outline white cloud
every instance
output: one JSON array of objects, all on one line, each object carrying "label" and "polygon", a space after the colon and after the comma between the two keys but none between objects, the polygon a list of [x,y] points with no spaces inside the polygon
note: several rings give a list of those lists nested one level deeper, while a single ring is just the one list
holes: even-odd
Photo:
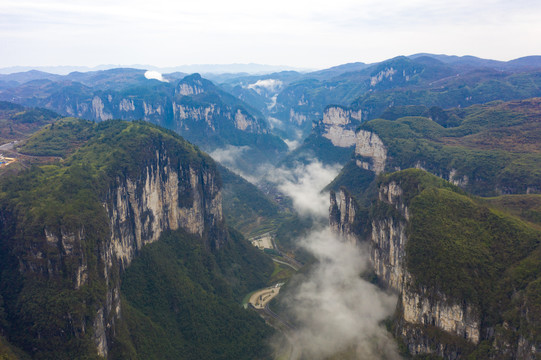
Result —
[{"label": "white cloud", "polygon": [[208,154],[215,160],[225,166],[232,167],[236,164],[237,161],[241,158],[245,151],[249,150],[249,146],[238,146],[228,145],[223,148],[216,149]]},{"label": "white cloud", "polygon": [[209,153],[212,158],[219,163],[251,183],[256,184],[268,169],[269,165],[265,164],[261,164],[260,167],[249,173],[241,169],[252,168],[254,167],[243,163],[243,157],[246,152],[250,150],[250,146],[240,146],[228,145],[223,148],[216,149]]},{"label": "white cloud", "polygon": [[314,231],[301,240],[301,245],[314,255],[318,262],[307,275],[292,280],[292,290],[288,291],[286,302],[289,316],[294,319],[297,327],[291,334],[291,344],[295,359],[302,358],[319,360],[327,358],[339,352],[347,351],[356,355],[356,359],[400,359],[396,350],[396,345],[388,332],[382,327],[381,322],[393,313],[398,298],[385,292],[361,278],[360,274],[368,269],[369,264],[366,250],[355,246],[336,237],[328,228],[318,231]]},{"label": "white cloud", "polygon": [[168,80],[164,79],[161,73],[160,73],[156,71],[152,71],[148,70],[150,71],[146,71],[144,75],[146,79],[154,79],[158,80],[162,82],[168,82]]},{"label": "white cloud", "polygon": [[[268,172],[267,179],[277,185],[278,189],[292,198],[295,209],[302,215],[312,217],[315,221],[314,229],[306,236],[297,240],[298,244],[312,254],[318,260],[308,273],[302,273],[291,279],[287,289],[281,294],[286,306],[286,315],[293,321],[295,328],[288,334],[290,359],[325,359],[345,351],[359,359],[390,360],[400,359],[393,339],[380,323],[394,312],[397,301],[396,296],[391,295],[362,279],[360,275],[369,269],[368,250],[364,247],[358,247],[339,238],[330,231],[328,225],[329,194],[320,192],[338,173],[340,166],[326,166],[316,160],[306,165],[301,164],[293,169],[278,168]],[[277,340],[276,347],[283,350],[284,346],[282,340]]]},{"label": "white cloud", "polygon": [[301,142],[300,140],[292,140],[284,139],[284,141],[288,147],[288,148],[290,151],[294,150],[298,147],[300,146]]},{"label": "white cloud", "polygon": [[299,164],[295,169],[278,168],[268,172],[266,180],[275,183],[278,189],[285,194],[292,198],[294,207],[301,215],[313,217],[319,219],[324,219],[328,217],[329,197],[328,193],[321,193],[324,187],[332,181],[337,175],[341,167],[338,165],[323,165],[320,161],[315,161],[307,165]]},{"label": "white cloud", "polygon": [[279,80],[275,79],[266,79],[264,80],[259,80],[255,83],[251,84],[248,85],[247,88],[256,90],[259,94],[261,88],[265,89],[270,92],[274,93],[280,90],[283,84],[283,82]]},{"label": "white cloud", "polygon": [[[269,123],[270,128],[273,129],[275,128],[282,129],[284,128],[284,125],[282,121],[276,118],[269,116],[267,119]],[[274,96],[273,98],[274,106],[276,102],[276,96]]]}]

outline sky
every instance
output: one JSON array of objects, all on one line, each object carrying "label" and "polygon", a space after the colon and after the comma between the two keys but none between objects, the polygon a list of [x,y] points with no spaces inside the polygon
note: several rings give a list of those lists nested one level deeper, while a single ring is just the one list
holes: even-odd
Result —
[{"label": "sky", "polygon": [[455,55],[469,55],[500,60],[508,60],[524,56],[541,54],[541,1],[535,0],[280,0],[267,1],[247,0],[199,0],[195,1],[137,0],[68,0],[1,0],[0,5],[0,67],[21,66],[52,66],[59,65],[96,66],[102,64],[148,64],[161,67],[194,64],[254,63],[316,69],[357,61],[368,63],[421,52]]}]

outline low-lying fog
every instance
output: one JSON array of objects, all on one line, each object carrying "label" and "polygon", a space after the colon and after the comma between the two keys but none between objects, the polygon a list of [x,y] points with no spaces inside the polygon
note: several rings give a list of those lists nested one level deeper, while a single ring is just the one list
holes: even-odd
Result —
[{"label": "low-lying fog", "polygon": [[[290,349],[290,359],[324,359],[340,353],[340,358],[373,359],[399,359],[395,343],[381,322],[394,312],[397,300],[395,296],[389,294],[363,279],[359,276],[370,268],[367,248],[355,246],[332,233],[328,224],[329,194],[321,192],[324,187],[334,179],[340,170],[340,166],[326,166],[315,160],[307,165],[300,164],[294,169],[278,168],[259,170],[255,176],[244,176],[250,181],[264,180],[274,184],[283,193],[292,198],[294,207],[300,215],[312,217],[315,221],[314,228],[304,237],[298,240],[298,244],[312,254],[317,261],[306,273],[297,275],[292,278],[282,300],[285,305],[288,319],[295,324],[295,329],[288,338]],[[226,153],[231,165],[233,153],[240,153],[236,150],[227,149]],[[283,349],[284,344],[282,339],[276,342],[276,347]]]}]

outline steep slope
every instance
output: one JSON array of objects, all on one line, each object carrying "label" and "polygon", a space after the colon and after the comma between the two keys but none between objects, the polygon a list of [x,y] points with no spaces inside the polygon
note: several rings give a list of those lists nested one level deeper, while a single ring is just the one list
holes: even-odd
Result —
[{"label": "steep slope", "polygon": [[453,61],[446,61],[454,57],[449,57],[426,54],[420,54],[416,56],[407,57],[401,56],[378,63],[365,66],[328,78],[322,78],[310,73],[300,80],[291,83],[278,94],[277,101],[270,114],[288,124],[294,124],[308,134],[312,122],[320,119],[326,106],[333,104],[350,107],[356,111],[360,111],[364,120],[378,118],[388,107],[409,105],[438,106],[443,108],[462,107],[498,100],[506,101],[541,96],[540,66],[536,66],[538,59],[534,58],[530,60],[502,62],[466,57]]},{"label": "steep slope", "polygon": [[[244,294],[265,284],[265,263],[260,263],[256,249],[239,237],[232,236],[227,250],[223,249],[218,253],[211,252],[196,238],[180,230],[167,233],[157,242],[145,247],[123,275],[121,288],[123,317],[112,346],[110,358],[119,359],[131,358],[148,359],[251,359],[266,355],[265,338],[272,335],[270,329],[265,327],[263,320],[240,307],[237,302]],[[250,268],[246,266],[246,261],[241,256],[254,262]],[[232,294],[231,281],[237,282]],[[239,267],[244,272],[239,275]]]},{"label": "steep slope", "polygon": [[[265,276],[269,264],[255,254],[249,255],[249,249],[238,236],[230,234],[225,227],[222,212],[221,182],[214,163],[209,157],[175,134],[143,122],[108,121],[97,124],[74,119],[66,119],[49,127],[32,140],[35,152],[39,154],[39,144],[49,144],[38,138],[62,136],[70,129],[87,134],[78,142],[68,142],[72,148],[63,162],[39,167],[2,181],[0,197],[1,215],[0,221],[1,243],[0,296],[3,300],[4,312],[0,324],[9,341],[37,358],[69,358],[111,356],[116,337],[130,332],[133,312],[140,308],[127,297],[128,304],[125,317],[121,289],[121,276],[148,244],[157,242],[163,233],[178,230],[178,240],[186,243],[197,242],[194,251],[203,252],[209,261],[208,270],[216,275],[197,275],[196,269],[175,269],[177,275],[190,278],[194,287],[203,286],[199,281],[216,281],[225,302],[208,295],[202,301],[212,301],[220,313],[232,311],[233,295],[261,282],[261,278],[247,280],[242,270],[253,271],[254,262],[262,263],[261,276]],[[248,335],[237,330],[230,336],[244,336]],[[251,330],[265,331],[260,323]],[[63,148],[62,141],[52,142]],[[184,311],[168,308],[180,314]],[[220,266],[211,265],[215,260]]]},{"label": "steep slope", "polygon": [[262,232],[266,229],[272,229],[278,220],[284,216],[278,204],[269,198],[259,190],[256,186],[222,166],[218,166],[221,176],[223,184],[223,200],[224,216],[229,224],[240,231],[247,236]]},{"label": "steep slope", "polygon": [[275,162],[287,149],[286,144],[277,137],[269,133],[269,125],[259,112],[234,96],[222,90],[198,74],[193,74],[173,83],[145,79],[142,70],[124,69],[114,69],[95,73],[73,73],[59,80],[37,80],[28,82],[12,88],[0,91],[0,98],[29,106],[43,107],[67,116],[73,116],[96,121],[115,119],[148,121],[175,131],[190,141],[209,151],[229,145],[238,146],[248,146],[252,151],[248,153],[247,160],[253,164],[263,162]]},{"label": "steep slope", "polygon": [[353,101],[350,106],[355,109],[361,111],[365,119],[373,119],[378,117],[390,106],[421,105],[429,107],[437,106],[445,109],[458,106],[465,107],[475,104],[481,104],[497,100],[507,101],[541,96],[541,72],[537,69],[532,69],[515,72],[506,72],[484,68],[475,68],[466,72],[461,72],[459,67],[454,74],[441,77],[414,87],[404,87],[397,89],[382,89],[382,91],[366,92]]},{"label": "steep slope", "polygon": [[531,224],[498,209],[487,207],[485,202],[474,199],[455,186],[421,170],[411,169],[379,177],[377,196],[368,216],[362,212],[355,199],[342,189],[337,199],[334,192],[331,197],[331,225],[335,231],[354,241],[368,243],[375,273],[382,284],[400,293],[394,328],[395,335],[403,341],[411,354],[433,354],[449,359],[473,358],[480,359],[496,359],[505,358],[536,359],[541,352],[540,333],[541,319],[539,289],[541,278],[541,232],[538,226]]},{"label": "steep slope", "polygon": [[360,113],[352,110],[348,108],[336,105],[328,105],[323,112],[323,118],[313,125],[310,135],[304,140],[303,144],[288,154],[281,163],[291,167],[296,162],[307,163],[315,159],[327,164],[334,164],[332,163],[344,164],[350,159],[356,143],[356,129],[361,123]]},{"label": "steep slope", "polygon": [[[417,106],[393,107],[386,110],[382,118],[364,122],[356,133],[355,156],[328,187],[337,191],[331,197],[330,217],[333,230],[353,242],[363,242],[369,245],[373,269],[379,283],[400,293],[393,331],[412,355],[434,354],[447,359],[536,359],[540,350],[539,335],[541,321],[538,286],[540,276],[541,238],[539,223],[539,197],[540,165],[539,98],[521,101],[499,102],[447,110]],[[478,195],[520,194],[485,199],[471,197],[465,191]]]},{"label": "steep slope", "polygon": [[394,109],[394,114],[389,118],[399,118],[395,120],[377,119],[363,123],[356,134],[357,141],[354,162],[360,167],[378,174],[382,172],[414,167],[421,168],[446,179],[472,193],[485,196],[522,193],[539,193],[541,189],[541,165],[541,134],[539,130],[541,99],[535,98],[522,101],[500,102],[472,106],[468,108],[444,110],[435,108],[428,109],[420,107],[414,108],[423,111],[427,117],[400,117],[400,111],[409,112],[410,108]]}]

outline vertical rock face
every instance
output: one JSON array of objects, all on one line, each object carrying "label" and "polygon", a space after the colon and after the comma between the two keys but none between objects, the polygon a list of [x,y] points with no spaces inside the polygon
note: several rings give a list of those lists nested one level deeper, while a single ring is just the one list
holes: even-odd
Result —
[{"label": "vertical rock face", "polygon": [[[88,199],[91,209],[84,219],[92,219],[81,224],[82,215],[68,213],[70,218],[59,216],[49,225],[34,224],[37,232],[25,237],[20,235],[26,224],[9,203],[2,204],[0,215],[1,248],[11,263],[8,268],[5,261],[1,270],[20,280],[23,291],[37,292],[43,288],[43,294],[38,293],[40,304],[21,297],[21,305],[14,300],[8,305],[14,324],[23,328],[22,313],[17,306],[25,306],[27,321],[34,321],[33,316],[41,316],[37,325],[25,329],[31,338],[43,337],[46,342],[63,341],[58,339],[93,341],[98,354],[107,358],[116,330],[116,324],[122,315],[120,289],[121,273],[147,244],[157,241],[164,231],[180,229],[198,236],[208,249],[220,249],[228,240],[223,220],[221,182],[213,162],[181,139],[162,133],[153,138],[152,131],[159,132],[155,127],[137,133],[148,138],[151,149],[142,149],[137,163],[125,168],[121,165],[110,165],[116,175],[100,178],[108,183],[98,186],[100,193]],[[61,313],[52,325],[43,321],[43,308],[64,300]],[[67,186],[68,191],[88,191],[87,185]],[[50,351],[39,348],[29,348],[28,351]],[[77,171],[66,165],[66,173]],[[60,296],[50,295],[56,291],[62,292]],[[89,174],[81,167],[84,176]],[[30,284],[28,279],[38,279]],[[65,194],[68,199],[72,194]]]},{"label": "vertical rock face", "polygon": [[360,124],[361,118],[361,113],[339,106],[330,106],[325,109],[323,116],[323,120],[317,125],[322,136],[330,140],[334,146],[346,148],[355,145],[356,140],[355,133],[356,127]]},{"label": "vertical rock face", "polygon": [[306,121],[307,123],[307,116],[303,114],[297,112],[292,109],[290,109],[290,113],[289,120],[290,122],[298,125],[299,126],[303,125]]},{"label": "vertical rock face", "polygon": [[257,132],[260,130],[259,129],[255,120],[249,115],[244,113],[239,109],[238,108],[234,116],[234,122],[235,126],[238,130],[252,132]]},{"label": "vertical rock face", "polygon": [[[409,330],[409,324],[434,326],[446,332],[460,336],[474,344],[478,344],[480,340],[480,321],[478,311],[471,306],[455,304],[449,305],[449,301],[444,295],[440,294],[441,300],[437,301],[430,301],[430,295],[425,292],[416,292],[403,289],[401,300],[403,308],[403,318],[406,324],[400,331],[403,336],[407,337]],[[426,348],[422,353],[432,352],[430,348]],[[412,281],[408,279],[408,282]]]},{"label": "vertical rock face", "polygon": [[158,240],[164,230],[175,230],[181,228],[192,234],[199,235],[209,247],[218,248],[227,240],[223,229],[222,196],[216,173],[210,168],[195,168],[188,163],[175,166],[165,152],[156,151],[155,158],[141,173],[138,178],[118,177],[109,190],[103,204],[109,220],[111,233],[102,254],[102,260],[104,264],[104,275],[107,285],[107,293],[105,305],[97,311],[94,323],[96,345],[101,356],[107,356],[108,345],[113,334],[115,322],[121,315],[120,300],[120,288],[118,272],[127,267],[143,246]]},{"label": "vertical rock face", "polygon": [[391,82],[393,79],[393,75],[394,75],[398,72],[392,67],[383,70],[376,74],[370,78],[370,84],[372,87],[375,86],[381,82],[385,79],[389,79]]},{"label": "vertical rock face", "polygon": [[178,85],[177,89],[177,93],[183,96],[194,95],[195,93],[195,95],[199,94],[203,92],[203,89],[200,82],[197,84],[191,86],[187,84],[183,83]]},{"label": "vertical rock face", "polygon": [[401,185],[391,181],[380,185],[378,193],[379,206],[392,208],[395,212],[386,212],[392,215],[375,216],[372,221],[372,234],[370,238],[371,252],[371,258],[376,274],[391,288],[400,292],[400,305],[403,321],[398,330],[399,335],[409,339],[408,344],[409,349],[413,354],[420,353],[431,353],[436,352],[439,356],[448,357],[453,357],[453,350],[438,351],[436,344],[423,341],[416,341],[408,335],[418,325],[424,325],[431,326],[448,333],[462,338],[473,344],[478,344],[480,339],[480,316],[478,310],[470,306],[456,303],[443,294],[430,294],[424,289],[418,290],[414,285],[414,278],[407,270],[405,262],[406,254],[405,247],[408,240],[407,232],[410,216],[409,210],[404,201],[404,193]]},{"label": "vertical rock face", "polygon": [[232,108],[211,104],[205,106],[184,104],[173,102],[173,109],[175,128],[180,134],[194,129],[202,129],[202,132],[212,135],[214,133],[233,128],[248,133],[266,133],[267,131],[259,120],[239,109],[234,112]]},{"label": "vertical rock face", "polygon": [[352,123],[352,119],[356,120],[360,122],[362,116],[360,112],[349,109],[339,106],[330,106],[325,109],[323,116],[323,123],[330,125],[347,125]]},{"label": "vertical rock face", "polygon": [[359,167],[375,172],[377,175],[384,171],[387,158],[387,150],[383,142],[377,134],[365,130],[361,130],[356,133],[356,142],[355,153],[357,157],[356,162]]},{"label": "vertical rock face", "polygon": [[354,227],[355,229],[357,211],[358,207],[355,200],[348,194],[346,190],[341,188],[338,194],[338,202],[337,200],[335,191],[331,191],[330,196],[330,225],[333,232],[339,234],[353,244],[357,244],[359,240],[359,236],[355,232]]},{"label": "vertical rock face", "polygon": [[109,120],[113,118],[112,114],[108,113],[104,110],[105,106],[102,100],[102,99],[97,96],[95,96],[92,100],[92,110],[94,117],[101,121]]},{"label": "vertical rock face", "polygon": [[402,186],[392,181],[379,185],[378,197],[371,223],[371,230],[367,237],[361,238],[362,231],[355,220],[355,201],[346,191],[341,190],[337,200],[335,194],[331,194],[330,222],[333,230],[348,239],[355,239],[359,241],[368,241],[370,249],[370,256],[374,271],[382,283],[387,287],[399,293],[399,316],[401,320],[395,334],[403,338],[411,354],[422,354],[433,353],[449,359],[455,359],[460,351],[452,347],[441,346],[428,336],[424,329],[433,328],[461,338],[473,345],[479,344],[481,319],[478,310],[468,305],[457,303],[442,294],[429,293],[424,289],[419,290],[414,284],[414,278],[407,270],[405,262],[406,253],[405,248],[408,241],[407,230],[411,214],[405,203]]},{"label": "vertical rock face", "polygon": [[[40,105],[65,115],[78,117],[99,122],[112,119],[133,120],[144,120],[174,130],[192,141],[202,138],[206,140],[216,136],[222,136],[226,143],[231,139],[230,132],[257,134],[268,134],[269,126],[260,114],[242,101],[223,91],[211,82],[203,78],[198,74],[192,74],[182,79],[174,86],[158,86],[154,89],[134,88],[121,91],[115,90],[99,90],[85,87],[84,91],[74,92],[70,89],[57,92],[50,96],[40,100]],[[198,142],[199,146],[207,144]]]},{"label": "vertical rock face", "polygon": [[[174,230],[182,228],[191,233],[203,237],[208,229],[217,229],[222,223],[221,193],[214,174],[207,169],[199,171],[187,164],[178,168],[173,167],[166,154],[156,151],[156,160],[145,168],[139,179],[117,178],[115,186],[109,191],[104,205],[110,221],[111,233],[111,238],[109,251],[110,257],[119,260],[122,264],[122,268],[128,266],[135,254],[145,244],[156,241],[164,230]],[[211,246],[220,247],[219,240]]]}]

